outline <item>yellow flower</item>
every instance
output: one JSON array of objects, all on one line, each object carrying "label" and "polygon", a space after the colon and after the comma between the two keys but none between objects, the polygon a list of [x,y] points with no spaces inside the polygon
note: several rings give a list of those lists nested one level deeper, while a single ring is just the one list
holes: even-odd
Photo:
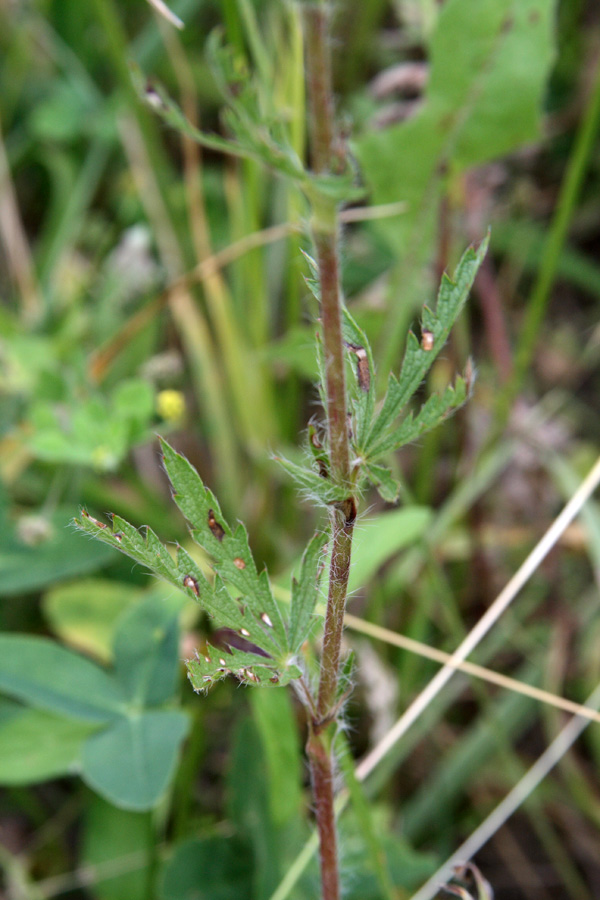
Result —
[{"label": "yellow flower", "polygon": [[182,420],[186,410],[184,394],[180,391],[170,389],[166,389],[159,392],[156,399],[156,406],[158,414],[165,420],[170,422],[177,423]]}]

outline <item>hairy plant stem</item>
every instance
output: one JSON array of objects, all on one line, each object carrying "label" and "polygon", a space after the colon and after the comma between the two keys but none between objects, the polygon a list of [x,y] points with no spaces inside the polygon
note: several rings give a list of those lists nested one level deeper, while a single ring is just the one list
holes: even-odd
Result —
[{"label": "hairy plant stem", "polygon": [[[319,836],[322,895],[323,900],[340,900],[334,801],[333,733],[336,718],[341,646],[356,505],[349,486],[349,498],[331,509],[332,547],[329,578],[329,589],[320,670],[319,688],[315,712],[310,715],[307,747]],[[331,479],[350,485],[350,459],[338,260],[338,207],[335,200],[315,190],[312,198],[312,232],[316,250],[320,286],[322,331],[325,366],[326,407]],[[327,12],[323,2],[307,4],[303,9],[306,43],[306,77],[308,93],[312,168],[318,174],[333,173],[339,168],[342,156],[334,125],[334,111],[329,50]]]}]

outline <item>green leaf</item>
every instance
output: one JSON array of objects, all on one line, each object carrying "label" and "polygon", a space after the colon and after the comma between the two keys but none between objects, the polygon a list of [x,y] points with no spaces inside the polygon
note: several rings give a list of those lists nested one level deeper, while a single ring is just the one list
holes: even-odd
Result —
[{"label": "green leaf", "polygon": [[319,593],[319,585],[321,570],[324,564],[323,554],[328,538],[328,534],[318,533],[311,539],[304,553],[302,559],[299,580],[293,579],[292,583],[289,628],[289,642],[291,651],[297,653],[309,634],[311,629],[312,618]]},{"label": "green leaf", "polygon": [[280,825],[276,826],[272,819],[267,780],[265,776],[265,757],[256,726],[251,718],[245,717],[238,722],[234,736],[227,783],[228,813],[240,836],[251,845],[255,864],[251,869],[252,897],[269,898],[276,888],[282,875],[282,844],[286,836],[286,830]]},{"label": "green leaf", "polygon": [[415,116],[388,129],[369,129],[353,146],[374,204],[404,201],[407,205],[406,215],[374,225],[397,251],[404,251],[415,235],[421,243],[429,244],[439,192],[446,172],[456,172],[500,156],[539,136],[545,87],[554,55],[554,0],[449,0],[441,7],[430,43],[430,77],[422,107]]},{"label": "green leaf", "polygon": [[178,655],[179,636],[178,610],[170,607],[167,602],[156,597],[151,597],[138,603],[126,612],[119,624],[114,643],[115,674],[129,698],[138,706],[157,706],[172,698],[177,686],[179,662]]},{"label": "green leaf", "polygon": [[190,123],[176,103],[169,97],[159,84],[147,82],[136,68],[132,68],[134,81],[140,94],[166,123],[208,149],[257,161],[296,182],[304,182],[306,178],[304,169],[288,138],[284,119],[265,105],[269,103],[266,92],[260,97],[256,82],[247,70],[245,62],[231,47],[222,45],[220,29],[215,29],[209,38],[207,51],[215,79],[227,105],[221,116],[228,131],[234,139],[223,139],[216,135],[203,132]]},{"label": "green leaf", "polygon": [[343,307],[342,311],[343,321],[343,337],[353,363],[354,378],[350,391],[351,403],[353,410],[353,443],[358,447],[362,447],[371,426],[376,397],[375,392],[375,370],[372,352],[369,342],[364,332],[355,321],[347,309]]},{"label": "green leaf", "polygon": [[0,596],[15,596],[40,589],[56,581],[63,580],[104,567],[112,561],[113,555],[108,549],[73,532],[66,527],[71,523],[75,509],[61,507],[48,520],[49,532],[46,540],[31,546],[24,544],[8,526],[0,530]]},{"label": "green leaf", "polygon": [[[242,595],[242,600],[248,611],[254,615],[255,625],[253,629],[247,624],[245,629],[251,631],[250,639],[269,652],[276,648],[285,653],[287,649],[287,638],[281,614],[272,594],[266,571],[258,575],[244,526],[239,523],[234,532],[228,525],[212,492],[206,488],[196,470],[183,456],[175,452],[166,442],[162,441],[165,468],[173,488],[175,502],[192,526],[191,534],[195,541],[212,557],[214,569],[225,582],[234,586]],[[257,633],[257,627],[263,634]]]},{"label": "green leaf", "polygon": [[86,783],[110,802],[122,809],[141,811],[153,808],[162,797],[174,773],[180,746],[188,731],[189,720],[182,711],[147,711],[136,715],[121,717],[105,729],[89,738],[84,746],[82,760],[82,776]]},{"label": "green leaf", "polygon": [[5,634],[0,636],[0,690],[32,706],[63,715],[92,722],[107,722],[119,716],[125,708],[125,697],[116,681],[98,666],[77,654],[41,637]]},{"label": "green leaf", "polygon": [[[219,576],[210,585],[198,566],[185,550],[179,546],[174,560],[151,529],[147,528],[144,536],[123,519],[114,515],[111,529],[83,511],[81,519],[76,521],[78,527],[124,552],[179,589],[201,605],[220,627],[229,628],[258,650],[259,655],[253,652],[241,653],[228,648],[191,662],[190,676],[196,690],[205,690],[213,683],[233,672],[237,675],[243,670],[243,679],[249,683],[265,682],[270,684],[272,678],[281,679],[282,684],[299,675],[299,669],[290,665],[291,655],[287,647],[287,636],[281,622],[286,648],[283,652],[270,634],[273,622],[268,613],[262,612],[257,618],[247,613],[246,609],[233,599]],[[182,457],[177,457],[184,462],[184,481],[191,475],[190,484],[194,490],[201,479]],[[254,577],[258,582],[262,597],[271,590],[265,574],[257,576],[254,568]],[[215,517],[213,528],[222,527],[218,505],[214,499],[215,508],[210,507]],[[240,547],[239,528],[227,543],[227,548]],[[242,561],[251,559],[246,539]],[[217,659],[227,657],[227,667],[223,666]],[[255,671],[252,667],[258,662],[259,668]],[[234,556],[233,567],[238,571]]]},{"label": "green leaf", "polygon": [[395,503],[398,499],[401,486],[388,467],[369,463],[364,468],[364,473],[376,488],[384,501],[390,503]]},{"label": "green leaf", "polygon": [[94,900],[147,900],[151,875],[149,870],[152,860],[148,850],[153,840],[153,830],[152,813],[138,813],[119,809],[93,793],[89,792],[85,799],[81,865],[98,867],[93,887]]},{"label": "green leaf", "polygon": [[422,506],[408,506],[401,509],[382,513],[372,520],[360,520],[355,529],[356,533],[353,549],[353,564],[350,572],[349,593],[367,584],[385,562],[398,552],[421,538],[432,521],[431,508]]},{"label": "green leaf", "polygon": [[24,707],[18,704],[3,700],[0,704],[0,785],[27,785],[74,773],[78,770],[83,744],[97,726],[89,723],[53,715],[43,711]]},{"label": "green leaf", "polygon": [[302,762],[300,738],[289,692],[282,690],[252,691],[250,697],[254,720],[262,743],[266,763],[268,792],[271,818],[276,827],[282,825],[298,815],[302,796]]},{"label": "green leaf", "polygon": [[[379,458],[412,442],[442,422],[465,403],[470,394],[467,387],[467,379],[459,376],[454,385],[449,385],[442,394],[435,394],[431,395],[415,416],[410,412],[397,428],[389,430],[376,444],[370,451],[370,458]],[[469,388],[472,379],[468,378]]]},{"label": "green leaf", "polygon": [[382,408],[368,435],[363,452],[369,458],[379,443],[383,435],[417,390],[444,344],[467,299],[473,281],[486,253],[489,240],[489,234],[476,250],[471,247],[467,249],[456,269],[453,281],[444,273],[439,290],[435,313],[425,307],[422,322],[422,334],[428,338],[420,342],[411,331],[408,336],[407,346],[399,378],[391,374]]},{"label": "green leaf", "polygon": [[103,662],[110,662],[112,658],[112,647],[118,618],[128,607],[142,596],[142,590],[127,583],[98,578],[88,578],[57,586],[46,593],[42,602],[44,614],[54,633],[64,641],[99,658]]},{"label": "green leaf", "polygon": [[252,859],[246,844],[235,838],[214,837],[202,839],[191,839],[176,845],[174,854],[165,865],[161,874],[158,889],[159,900],[252,900],[254,895],[251,889]]},{"label": "green leaf", "polygon": [[331,481],[328,477],[324,477],[306,466],[299,465],[281,456],[272,457],[294,480],[300,489],[313,499],[325,506],[344,502],[352,490],[351,487]]},{"label": "green leaf", "polygon": [[450,0],[442,7],[430,45],[432,64],[427,96],[437,117],[452,116],[446,127],[452,136],[452,154],[457,165],[464,168],[482,164],[540,136],[546,80],[554,58],[554,0],[488,0],[484,3],[473,0]]},{"label": "green leaf", "polygon": [[185,661],[189,677],[195,692],[205,692],[217,682],[231,675],[235,676],[241,683],[246,685],[283,686],[301,675],[301,670],[289,661],[282,663],[248,650],[240,650],[230,646],[226,648],[208,648],[207,654],[201,654],[196,651],[196,658]]}]

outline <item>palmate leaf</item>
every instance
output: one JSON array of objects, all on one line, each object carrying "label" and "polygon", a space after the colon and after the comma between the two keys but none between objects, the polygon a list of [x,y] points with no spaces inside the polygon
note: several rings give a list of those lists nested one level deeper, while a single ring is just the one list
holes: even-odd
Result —
[{"label": "palmate leaf", "polygon": [[[387,392],[381,409],[370,430],[362,449],[363,454],[370,460],[384,452],[380,448],[382,440],[386,437],[390,426],[417,390],[447,339],[451,329],[465,303],[477,272],[486,253],[489,240],[489,233],[476,250],[471,247],[465,252],[456,269],[453,281],[444,273],[439,291],[435,313],[425,306],[422,322],[422,339],[421,343],[411,331],[408,336],[406,351],[399,377],[390,374]],[[436,422],[430,422],[425,430],[434,426]],[[433,407],[429,407],[427,416],[432,412]]]},{"label": "palmate leaf", "polygon": [[274,643],[285,653],[288,648],[286,631],[279,609],[273,597],[265,570],[259,575],[249,546],[247,532],[241,522],[233,531],[225,520],[215,496],[204,485],[197,472],[185,457],[175,452],[165,441],[161,441],[164,462],[173,490],[174,500],[190,524],[193,539],[211,555],[215,572],[226,582],[241,592],[242,601],[255,620],[251,639],[254,640],[257,627],[271,647]]},{"label": "palmate leaf", "polygon": [[188,663],[190,678],[196,690],[204,690],[215,681],[231,673],[245,683],[284,684],[301,673],[294,664],[286,630],[265,572],[258,573],[249,546],[246,531],[240,523],[233,531],[224,518],[217,501],[190,463],[162,441],[165,465],[177,504],[190,523],[193,538],[212,557],[215,580],[211,584],[189,554],[179,546],[173,557],[149,527],[142,533],[117,515],[112,517],[112,528],[96,520],[84,511],[76,523],[77,527],[128,555],[199,603],[218,627],[235,633],[235,639],[201,657]]}]

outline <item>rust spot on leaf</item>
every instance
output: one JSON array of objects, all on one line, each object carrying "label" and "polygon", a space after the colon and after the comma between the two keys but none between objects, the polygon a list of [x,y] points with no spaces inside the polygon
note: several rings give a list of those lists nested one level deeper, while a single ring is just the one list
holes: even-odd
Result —
[{"label": "rust spot on leaf", "polygon": [[225,532],[222,526],[216,519],[213,510],[209,508],[208,515],[208,525],[211,531],[216,538],[220,541],[222,541],[224,536],[225,536]]},{"label": "rust spot on leaf", "polygon": [[186,575],[183,580],[183,585],[186,587],[191,589],[198,598],[199,592],[197,580],[191,575]]}]

